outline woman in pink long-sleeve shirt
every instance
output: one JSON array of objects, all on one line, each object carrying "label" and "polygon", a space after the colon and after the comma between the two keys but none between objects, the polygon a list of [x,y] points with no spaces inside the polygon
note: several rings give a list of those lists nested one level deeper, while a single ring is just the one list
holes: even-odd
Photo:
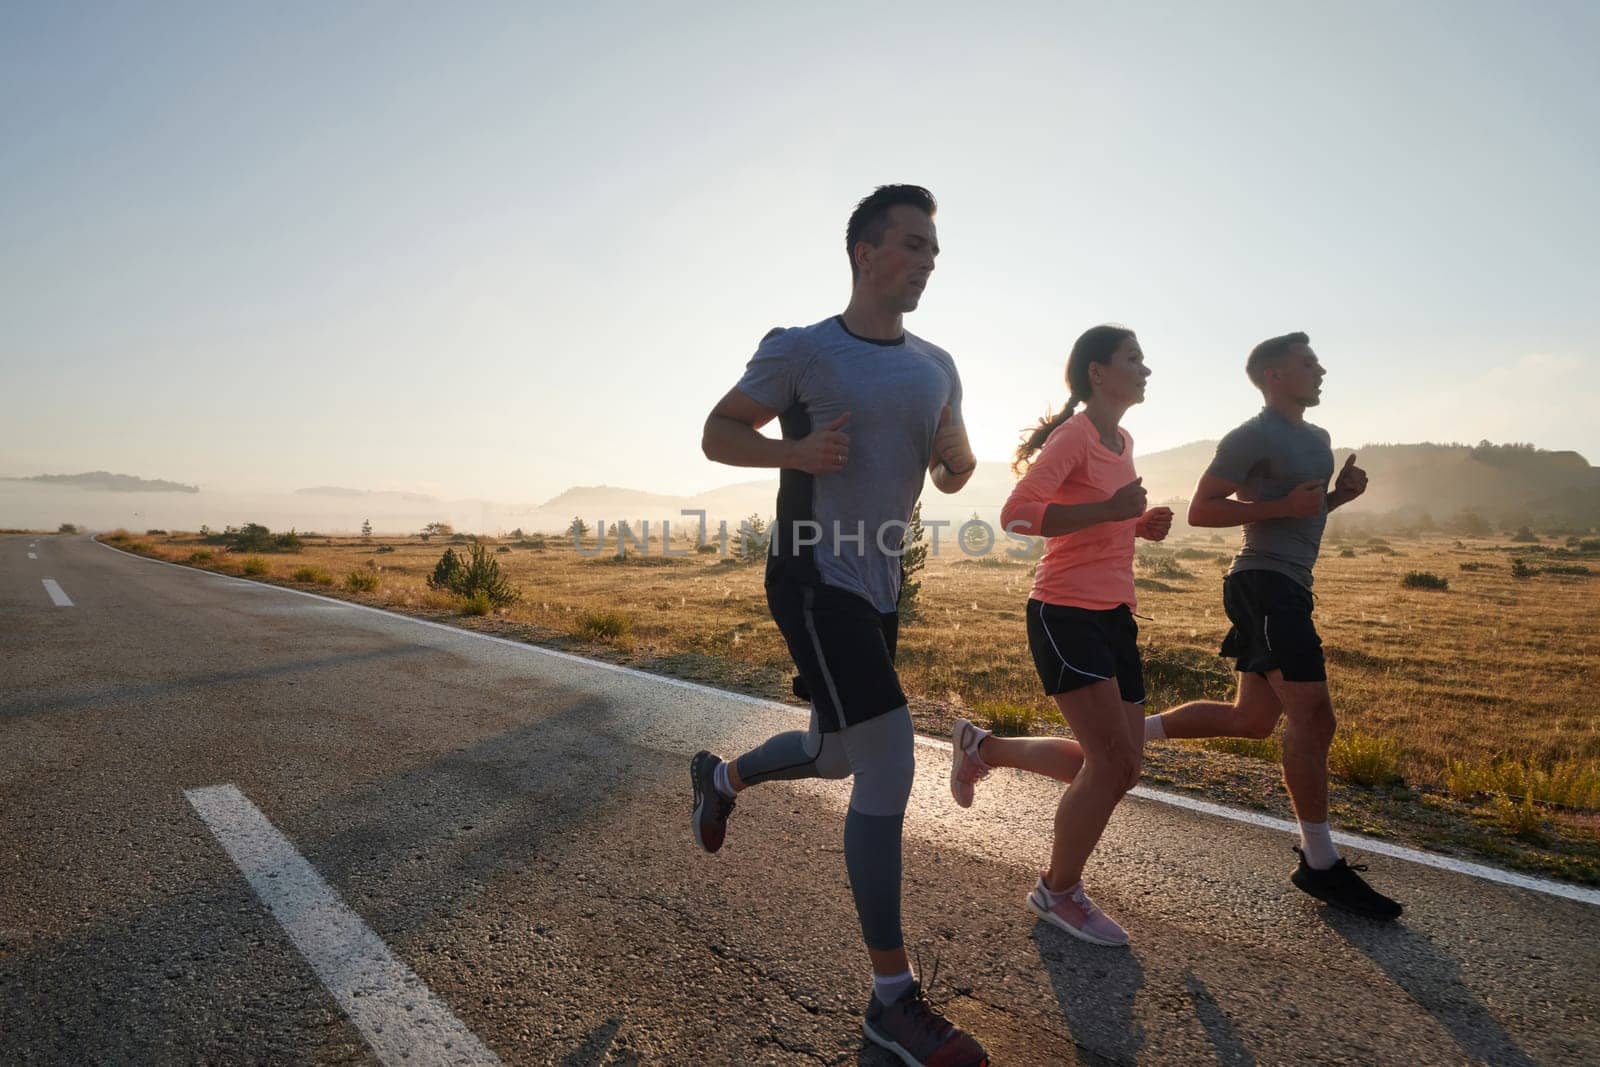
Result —
[{"label": "woman in pink long-sleeve shirt", "polygon": [[1001,513],[1005,530],[1047,540],[1027,608],[1029,643],[1045,692],[1054,699],[1077,740],[995,737],[964,719],[957,722],[953,740],[952,793],[961,806],[971,805],[975,783],[996,766],[1019,767],[1071,783],[1058,806],[1050,865],[1026,900],[1029,908],[1041,918],[1093,944],[1126,945],[1127,933],[1084,894],[1081,872],[1118,802],[1138,781],[1142,762],[1144,685],[1132,611],[1136,604],[1132,567],[1135,536],[1164,539],[1173,518],[1169,508],[1146,509],[1146,494],[1134,469],[1131,437],[1119,424],[1127,409],[1143,400],[1149,371],[1134,332],[1120,326],[1095,326],[1075,342],[1065,373],[1071,396],[1062,412],[1040,424],[1018,449],[1016,468],[1025,470]]}]

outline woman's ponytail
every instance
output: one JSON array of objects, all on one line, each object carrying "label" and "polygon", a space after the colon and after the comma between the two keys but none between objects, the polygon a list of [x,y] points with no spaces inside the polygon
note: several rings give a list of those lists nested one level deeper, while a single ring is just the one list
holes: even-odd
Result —
[{"label": "woman's ponytail", "polygon": [[1013,472],[1020,475],[1027,465],[1033,454],[1041,448],[1054,430],[1070,418],[1079,402],[1075,395],[1070,397],[1062,410],[1053,416],[1048,416],[1042,419],[1017,448],[1012,466]]}]

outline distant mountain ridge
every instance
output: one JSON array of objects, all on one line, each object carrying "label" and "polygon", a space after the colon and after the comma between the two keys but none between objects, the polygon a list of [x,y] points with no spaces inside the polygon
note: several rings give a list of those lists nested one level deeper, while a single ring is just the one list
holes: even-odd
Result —
[{"label": "distant mountain ridge", "polygon": [[12,481],[25,481],[56,485],[91,491],[124,492],[166,492],[199,493],[200,487],[158,479],[148,479],[103,471],[96,471],[70,475],[41,475],[5,479]]},{"label": "distant mountain ridge", "polygon": [[[1339,514],[1426,516],[1440,522],[1467,510],[1491,521],[1550,519],[1590,526],[1600,524],[1600,471],[1577,452],[1541,450],[1527,445],[1494,445],[1484,442],[1476,446],[1457,444],[1377,444],[1335,449],[1336,467],[1353,451],[1370,478],[1368,493]],[[608,522],[670,519],[676,528],[693,520],[679,517],[682,510],[705,509],[711,521],[734,520],[753,514],[770,517],[775,510],[776,477],[731,485],[684,497],[611,486],[573,487],[537,506],[530,528],[560,529],[575,516]],[[994,524],[1016,480],[1006,460],[984,460],[962,493],[949,497],[927,487],[922,497],[925,518],[960,522],[974,514]],[[1216,441],[1199,441],[1137,457],[1136,464],[1151,503],[1186,502],[1213,455]]]}]

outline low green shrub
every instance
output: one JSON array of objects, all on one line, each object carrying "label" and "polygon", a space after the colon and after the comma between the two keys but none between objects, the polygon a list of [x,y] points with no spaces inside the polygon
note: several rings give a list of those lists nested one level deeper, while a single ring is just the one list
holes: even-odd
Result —
[{"label": "low green shrub", "polygon": [[987,728],[998,736],[1026,736],[1031,734],[1036,715],[1033,708],[1002,701],[979,701],[974,708],[976,716],[988,724]]},{"label": "low green shrub", "polygon": [[1329,768],[1336,775],[1354,784],[1369,787],[1391,785],[1401,780],[1398,768],[1400,749],[1398,742],[1392,738],[1374,736],[1352,731],[1339,733],[1334,740],[1329,753]]},{"label": "low green shrub", "polygon": [[580,636],[593,640],[608,641],[618,641],[631,637],[633,630],[633,623],[629,616],[619,611],[611,610],[598,610],[584,613],[578,620],[575,632]]},{"label": "low green shrub", "polygon": [[372,592],[377,589],[380,581],[379,576],[376,572],[368,570],[357,570],[347,575],[345,579],[345,587],[352,592]]},{"label": "low green shrub", "polygon": [[320,567],[312,566],[301,566],[293,571],[292,575],[293,581],[323,585],[333,585],[334,577],[326,570]]}]

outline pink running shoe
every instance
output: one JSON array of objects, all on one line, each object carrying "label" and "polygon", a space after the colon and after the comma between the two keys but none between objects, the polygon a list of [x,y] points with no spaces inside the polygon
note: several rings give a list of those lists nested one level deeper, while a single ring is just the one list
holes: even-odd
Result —
[{"label": "pink running shoe", "polygon": [[[1059,895],[1051,893],[1042,874],[1026,902],[1028,909],[1040,918],[1085,941],[1099,945],[1115,947],[1125,946],[1130,942],[1127,933],[1119,924],[1105,914],[1085,894],[1081,880],[1067,891]],[[1049,903],[1055,896],[1055,904]]]},{"label": "pink running shoe", "polygon": [[990,774],[990,769],[976,755],[978,745],[990,732],[977,727],[965,718],[958,718],[955,723],[952,735],[952,763],[950,777],[950,791],[957,804],[962,807],[970,807],[974,798],[975,784]]}]

